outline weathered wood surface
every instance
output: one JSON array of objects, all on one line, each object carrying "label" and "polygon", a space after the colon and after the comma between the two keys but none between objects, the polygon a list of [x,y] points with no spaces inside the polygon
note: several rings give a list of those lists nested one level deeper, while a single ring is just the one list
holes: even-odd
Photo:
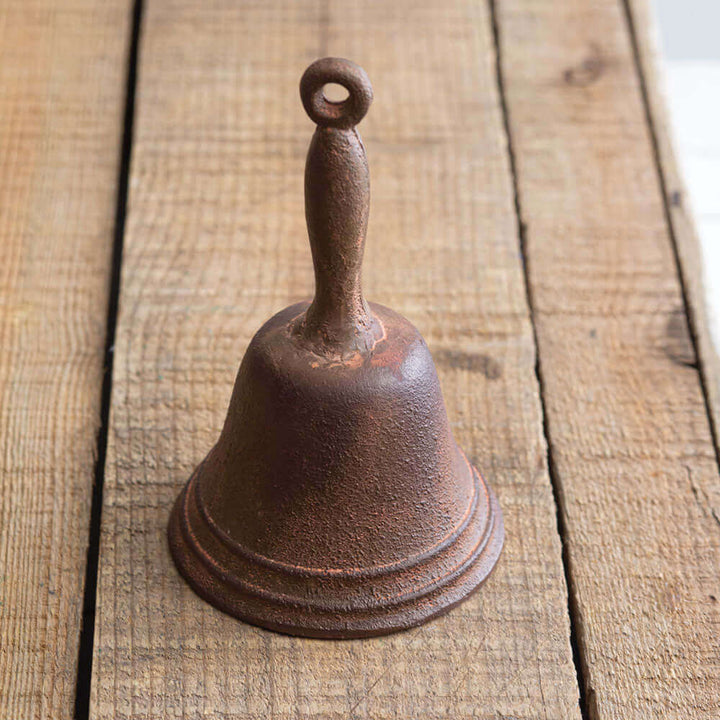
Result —
[{"label": "weathered wood surface", "polygon": [[[117,339],[103,517],[91,716],[95,718],[579,718],[577,682],[570,649],[567,597],[543,436],[532,333],[526,302],[511,182],[496,81],[491,25],[486,4],[474,2],[317,3],[157,2],[146,2],[138,91],[138,109]],[[497,490],[506,518],[507,544],[498,569],[481,592],[446,617],[414,631],[366,641],[330,642],[288,638],[239,623],[200,601],[175,572],[166,547],[165,528],[172,500],[220,431],[238,363],[253,332],[275,311],[311,293],[312,273],[303,215],[303,161],[313,128],[301,108],[296,84],[307,63],[327,53],[350,57],[368,69],[377,97],[362,127],[374,182],[365,276],[367,296],[396,308],[417,323],[435,353],[455,434]]]},{"label": "weathered wood surface", "polygon": [[96,435],[99,426],[102,370],[124,88],[128,2],[99,0],[71,0],[64,2],[13,0],[3,3],[0,30],[0,396],[0,718],[23,719],[72,718]]},{"label": "weathered wood surface", "polygon": [[703,258],[692,211],[682,175],[674,154],[672,132],[665,102],[661,60],[658,55],[658,30],[649,0],[629,0],[628,5],[636,32],[638,53],[645,82],[645,87],[662,175],[665,197],[665,206],[673,237],[682,274],[685,298],[699,357],[699,367],[702,373],[710,414],[715,430],[715,443],[717,448],[720,429],[720,357],[711,337],[703,284]]},{"label": "weathered wood surface", "polygon": [[498,2],[502,65],[517,172],[522,219],[526,228],[527,258],[552,461],[559,488],[590,718],[642,719],[655,718],[716,718],[720,716],[720,487],[717,464],[681,290],[625,10],[620,2]]},{"label": "weathered wood surface", "polygon": [[[482,2],[243,3],[146,0],[137,122],[107,470],[91,716],[98,718],[231,718],[579,718],[578,691],[569,643],[568,604],[552,497],[508,153],[495,71],[491,8]],[[514,160],[553,474],[559,496],[588,719],[718,718],[720,709],[720,480],[698,368],[703,372],[710,410],[718,418],[718,364],[705,327],[695,232],[685,206],[654,70],[646,1],[495,1],[502,75]],[[500,566],[483,591],[445,618],[411,632],[376,640],[337,643],[286,638],[237,623],[198,600],[177,575],[165,548],[165,523],[173,497],[220,430],[238,362],[253,332],[271,313],[311,292],[312,273],[303,220],[301,173],[312,128],[300,106],[296,83],[308,62],[327,53],[349,56],[367,67],[377,99],[362,127],[374,178],[365,283],[368,296],[402,311],[419,326],[435,354],[456,436],[497,490],[506,515],[508,540]],[[3,141],[0,206],[0,718],[72,717],[111,256],[130,3],[77,0],[59,5],[36,0],[6,3],[0,34],[0,135]],[[699,358],[689,336],[688,313],[693,321]]]}]

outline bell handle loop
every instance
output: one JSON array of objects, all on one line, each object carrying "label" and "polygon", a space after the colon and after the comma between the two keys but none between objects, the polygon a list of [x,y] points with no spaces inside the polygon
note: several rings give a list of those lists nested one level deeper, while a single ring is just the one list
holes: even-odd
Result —
[{"label": "bell handle loop", "polygon": [[[313,63],[305,72],[300,83],[301,99],[308,114],[318,125],[309,147],[305,173],[305,200],[306,218],[315,274],[315,297],[297,330],[319,354],[344,356],[372,349],[380,332],[378,325],[362,295],[361,272],[370,202],[369,171],[364,147],[355,126],[365,115],[372,100],[372,88],[364,70],[350,61],[337,58],[324,58]],[[349,96],[342,102],[330,102],[322,90],[327,83],[338,83],[348,90]]]},{"label": "bell handle loop", "polygon": [[[300,84],[300,92],[303,105],[309,117],[320,127],[350,128],[358,124],[368,111],[373,98],[372,86],[366,73],[361,67],[346,59],[328,57],[316,61],[309,66],[303,75]],[[328,100],[324,93],[324,86],[331,83],[336,83],[344,87],[349,93],[345,100],[338,102]]]}]

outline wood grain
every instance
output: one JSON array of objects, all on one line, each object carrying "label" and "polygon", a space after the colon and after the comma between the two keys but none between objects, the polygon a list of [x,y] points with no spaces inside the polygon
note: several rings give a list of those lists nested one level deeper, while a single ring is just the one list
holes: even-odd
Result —
[{"label": "wood grain", "polygon": [[124,93],[124,72],[130,8],[126,1],[76,0],[65,2],[14,0],[3,3],[0,27],[0,369],[0,717],[11,719],[72,718],[96,438],[99,425],[102,370]]},{"label": "wood grain", "polygon": [[704,286],[702,252],[684,180],[675,156],[670,119],[664,95],[664,84],[657,44],[659,31],[654,13],[646,0],[628,0],[628,8],[632,19],[647,96],[665,196],[665,205],[681,271],[691,330],[694,337],[707,400],[714,428],[714,439],[717,450],[720,425],[720,358],[711,336]]},{"label": "wood grain", "polygon": [[718,469],[686,314],[623,4],[585,1],[536,2],[498,2],[501,58],[519,190],[551,453],[560,494],[590,718],[633,720],[653,718],[707,719],[720,717],[720,513]]},{"label": "wood grain", "polygon": [[[91,715],[95,718],[579,718],[576,677],[571,655],[566,590],[542,429],[533,340],[526,302],[511,182],[496,82],[491,27],[486,5],[473,2],[261,2],[151,2],[146,2],[130,203],[117,342],[103,519]],[[444,618],[407,633],[363,641],[311,641],[280,636],[234,621],[198,599],[175,572],[166,547],[165,528],[173,498],[219,434],[238,364],[251,335],[273,312],[311,293],[312,270],[303,217],[303,166],[313,127],[302,110],[296,86],[308,63],[328,54],[350,57],[365,67],[374,83],[376,100],[361,128],[370,159],[373,193],[365,277],[366,296],[403,312],[422,330],[436,356],[450,416],[457,437],[497,491],[505,514],[508,541],[497,571],[480,592]]]}]

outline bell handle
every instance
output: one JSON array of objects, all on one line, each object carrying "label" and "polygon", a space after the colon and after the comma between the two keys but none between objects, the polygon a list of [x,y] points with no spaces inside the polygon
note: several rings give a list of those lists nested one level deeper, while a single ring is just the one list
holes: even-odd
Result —
[{"label": "bell handle", "polygon": [[[308,151],[305,175],[305,198],[306,218],[315,274],[315,296],[298,329],[301,334],[319,353],[343,356],[372,349],[381,330],[363,297],[361,286],[361,272],[369,210],[370,193],[369,172],[365,149],[355,126],[365,115],[372,101],[372,88],[364,70],[350,61],[337,58],[324,58],[311,64],[301,79],[300,93],[305,110],[317,126]],[[347,89],[349,95],[344,101],[334,102],[325,98],[324,87],[329,83],[338,83]]]}]

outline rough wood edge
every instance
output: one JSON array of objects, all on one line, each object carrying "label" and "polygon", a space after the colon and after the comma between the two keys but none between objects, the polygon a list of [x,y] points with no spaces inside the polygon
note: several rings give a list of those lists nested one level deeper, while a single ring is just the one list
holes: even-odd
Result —
[{"label": "rough wood edge", "polygon": [[688,319],[698,356],[697,360],[711,424],[716,453],[720,453],[718,430],[720,426],[720,357],[714,345],[709,327],[708,313],[704,290],[703,261],[695,219],[688,198],[684,179],[677,159],[664,89],[664,80],[658,43],[660,35],[656,16],[648,0],[623,0],[626,8],[646,105],[670,233],[676,251]]}]

